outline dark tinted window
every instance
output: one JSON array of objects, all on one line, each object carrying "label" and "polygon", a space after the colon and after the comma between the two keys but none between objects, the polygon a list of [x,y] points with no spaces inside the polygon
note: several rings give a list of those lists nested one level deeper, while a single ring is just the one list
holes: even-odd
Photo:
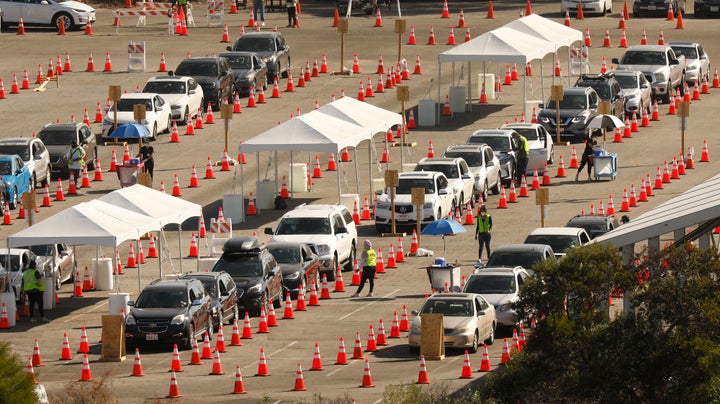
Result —
[{"label": "dark tinted window", "polygon": [[178,67],[175,73],[176,75],[187,76],[218,76],[218,69],[217,64],[213,61],[205,62],[181,63]]},{"label": "dark tinted window", "polygon": [[11,155],[16,154],[20,156],[23,160],[28,161],[30,157],[29,154],[29,150],[27,146],[23,145],[0,145],[0,154],[4,154]]},{"label": "dark tinted window", "polygon": [[213,269],[213,272],[218,272],[223,271],[227,272],[230,276],[238,278],[253,278],[262,276],[263,274],[262,264],[258,257],[246,254],[238,253],[225,253],[217,263]]},{"label": "dark tinted window", "polygon": [[155,288],[150,290],[146,290],[142,292],[135,303],[135,307],[140,308],[179,308],[186,307],[189,305],[187,292],[183,289],[173,289],[163,290],[159,288]]},{"label": "dark tinted window", "polygon": [[543,257],[540,252],[527,252],[505,251],[494,251],[491,255],[486,266],[502,266],[509,267],[520,266],[524,268],[529,269],[542,261]]},{"label": "dark tinted window", "polygon": [[[38,135],[45,145],[70,145],[74,139],[76,141],[76,134],[74,129],[62,130],[42,129]],[[130,110],[132,111],[132,107]]]},{"label": "dark tinted window", "polygon": [[148,93],[169,94],[185,94],[186,90],[186,86],[184,82],[160,81],[154,81],[152,82],[148,82],[143,89],[142,92]]},{"label": "dark tinted window", "polygon": [[490,275],[472,276],[469,280],[464,290],[466,293],[489,294],[507,294],[516,292],[517,287],[514,276],[511,273],[507,275]]}]

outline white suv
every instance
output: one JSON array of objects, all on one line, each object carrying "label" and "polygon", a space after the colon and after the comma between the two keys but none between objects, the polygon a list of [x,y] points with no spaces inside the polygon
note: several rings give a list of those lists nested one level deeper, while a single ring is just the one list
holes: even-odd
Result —
[{"label": "white suv", "polygon": [[513,129],[526,138],[529,147],[528,164],[526,170],[526,176],[532,175],[536,168],[539,175],[543,175],[546,167],[545,164],[550,165],[554,163],[554,147],[552,137],[542,125],[535,123],[510,123],[502,126],[501,129]]},{"label": "white suv", "polygon": [[51,170],[50,155],[42,140],[36,137],[20,137],[16,138],[9,138],[0,140],[0,154],[5,154],[10,155],[17,154],[28,168],[32,176],[32,187],[39,187],[44,186],[47,182],[51,180]]},{"label": "white suv", "polygon": [[492,190],[493,193],[499,194],[501,185],[499,160],[495,155],[491,147],[485,144],[458,144],[448,146],[443,156],[452,158],[459,157],[465,160],[470,170],[474,175],[475,188],[474,191],[475,196],[482,196],[484,202],[488,200],[488,190]]},{"label": "white suv", "polygon": [[465,160],[459,157],[452,158],[446,157],[437,157],[435,158],[424,158],[419,161],[415,167],[414,171],[435,171],[442,172],[446,177],[450,183],[455,193],[455,200],[453,210],[457,207],[463,208],[469,202],[474,205],[474,196],[478,191],[475,187],[474,175],[470,170]]},{"label": "white suv", "polygon": [[[405,228],[409,230],[417,226],[415,207],[412,203],[411,193],[413,188],[425,188],[425,197],[421,215],[421,225],[426,225],[435,220],[444,218],[449,213],[453,211],[455,197],[453,189],[445,175],[440,172],[433,171],[429,172],[405,172],[399,174],[399,184],[396,188],[395,195],[395,215],[396,229]],[[378,196],[375,211],[375,223],[378,233],[388,232],[391,228],[391,202],[388,188]]]},{"label": "white suv", "polygon": [[543,228],[537,228],[530,232],[523,243],[528,244],[545,244],[551,246],[557,258],[561,258],[566,255],[566,250],[573,248],[579,247],[590,242],[590,237],[584,228],[574,227],[547,227]]},{"label": "white suv", "polygon": [[520,298],[521,287],[531,275],[519,265],[513,268],[509,267],[499,267],[485,268],[475,272],[468,278],[463,291],[465,293],[476,293],[481,295],[491,304],[495,307],[496,314],[498,325],[514,327],[518,324],[517,314],[513,306]]},{"label": "white suv", "polygon": [[317,246],[321,272],[326,274],[328,280],[335,280],[335,272],[340,264],[344,264],[345,269],[351,270],[356,256],[357,238],[357,230],[351,214],[345,206],[324,204],[311,205],[303,204],[284,214],[281,218],[274,232],[271,227],[265,228],[264,233],[272,236],[270,242],[295,242],[312,243]]}]

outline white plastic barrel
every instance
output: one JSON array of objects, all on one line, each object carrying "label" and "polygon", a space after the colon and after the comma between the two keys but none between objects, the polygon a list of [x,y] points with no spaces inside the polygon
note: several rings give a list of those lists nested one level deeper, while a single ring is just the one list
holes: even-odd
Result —
[{"label": "white plastic barrel", "polygon": [[129,293],[111,293],[108,295],[109,299],[109,315],[121,315],[121,310],[123,310],[125,315],[127,315],[129,311],[128,300],[129,302]]},{"label": "white plastic barrel", "polygon": [[436,112],[435,101],[431,99],[421,99],[418,103],[418,115],[417,126],[436,126]]},{"label": "white plastic barrel", "polygon": [[242,195],[238,194],[224,194],[223,197],[223,212],[225,218],[231,218],[233,223],[236,224],[242,223],[244,220],[244,200]]},{"label": "white plastic barrel", "polygon": [[47,278],[43,278],[42,281],[44,285],[43,304],[43,308],[46,310],[52,310],[55,306],[55,294],[57,293],[55,289],[55,280],[51,277]]},{"label": "white plastic barrel", "polygon": [[266,180],[257,181],[256,184],[256,201],[255,201],[257,209],[274,209],[274,202],[276,187],[275,181],[264,179]]},{"label": "white plastic barrel", "polygon": [[10,327],[14,327],[16,323],[15,319],[16,317],[16,312],[17,308],[15,300],[15,295],[12,291],[7,293],[0,293],[0,302],[5,303]]},{"label": "white plastic barrel", "polygon": [[92,260],[92,268],[93,276],[95,281],[94,285],[96,290],[105,291],[114,289],[113,266],[113,259],[105,257]]},{"label": "white plastic barrel", "polygon": [[466,94],[466,88],[461,86],[453,86],[449,88],[449,98],[450,108],[453,113],[461,112],[465,112]]},{"label": "white plastic barrel", "polygon": [[478,74],[478,98],[481,96],[483,83],[485,83],[485,93],[488,100],[492,100],[496,99],[495,89],[494,85],[495,81],[495,75],[491,73],[487,73],[483,74]]},{"label": "white plastic barrel", "polygon": [[290,182],[289,185],[289,192],[307,192],[307,163],[293,163],[289,165],[289,169],[292,173],[291,178],[289,174],[286,180]]}]

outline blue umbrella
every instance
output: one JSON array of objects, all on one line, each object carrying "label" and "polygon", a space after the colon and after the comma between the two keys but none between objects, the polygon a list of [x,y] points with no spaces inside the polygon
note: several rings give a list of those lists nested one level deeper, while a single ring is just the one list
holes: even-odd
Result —
[{"label": "blue umbrella", "polygon": [[443,240],[444,253],[443,255],[444,259],[446,256],[445,235],[454,235],[460,233],[467,233],[466,229],[460,224],[456,221],[452,219],[440,219],[432,222],[427,225],[421,232],[422,235],[442,236]]},{"label": "blue umbrella", "polygon": [[111,133],[111,137],[116,138],[128,139],[131,138],[141,138],[150,137],[150,133],[148,129],[143,125],[134,123],[129,123],[120,125]]}]

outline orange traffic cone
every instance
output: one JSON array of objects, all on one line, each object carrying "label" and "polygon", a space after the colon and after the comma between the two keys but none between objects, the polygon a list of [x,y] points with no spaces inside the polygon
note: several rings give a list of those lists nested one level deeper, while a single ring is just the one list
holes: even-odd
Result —
[{"label": "orange traffic cone", "polygon": [[285,307],[284,312],[282,319],[294,319],[294,314],[290,295],[289,291],[286,295]]},{"label": "orange traffic cone", "polygon": [[709,151],[708,147],[707,140],[703,140],[703,146],[702,148],[700,162],[710,162]]},{"label": "orange traffic cone", "polygon": [[494,9],[492,0],[490,0],[488,5],[488,9],[486,17],[488,19],[493,19],[495,18],[494,13]]},{"label": "orange traffic cone", "polygon": [[245,389],[241,373],[240,366],[241,365],[236,365],[235,379],[234,386],[233,394],[245,394],[247,393]]},{"label": "orange traffic cone", "polygon": [[270,376],[267,365],[264,349],[262,346],[260,349],[260,358],[259,360],[257,374],[256,372],[255,376]]},{"label": "orange traffic cone", "polygon": [[177,379],[175,371],[173,370],[171,374],[171,380],[170,385],[169,392],[166,398],[178,398],[183,396],[180,393],[177,381]]},{"label": "orange traffic cone", "polygon": [[327,277],[324,273],[322,276],[322,285],[320,299],[324,300],[329,299],[331,299],[331,297],[327,281]]},{"label": "orange traffic cone", "polygon": [[371,388],[376,386],[373,384],[372,377],[370,371],[369,360],[367,359],[366,358],[365,363],[364,372],[361,386],[359,387],[367,388]]},{"label": "orange traffic cone", "polygon": [[83,359],[81,377],[78,381],[92,381],[92,377],[87,353],[83,354]]},{"label": "orange traffic cone", "polygon": [[209,375],[220,375],[224,374],[220,357],[220,352],[217,350],[215,350],[213,361],[212,369]]},{"label": "orange traffic cone", "polygon": [[339,345],[338,352],[335,364],[338,365],[347,365],[348,363],[346,351],[345,352],[344,338],[341,336],[339,340]]},{"label": "orange traffic cone", "polygon": [[[171,367],[170,371],[175,372],[181,372],[183,371],[177,346],[177,344],[173,344],[173,350],[171,363]],[[195,337],[190,337],[193,338]]]},{"label": "orange traffic cone", "polygon": [[258,214],[255,203],[255,197],[254,197],[252,192],[251,191],[248,198],[248,202],[247,215],[256,215]]},{"label": "orange traffic cone", "polygon": [[60,360],[70,360],[72,359],[72,355],[68,338],[66,331],[63,336],[63,340],[61,354]]},{"label": "orange traffic cone", "polygon": [[355,343],[353,350],[353,354],[352,359],[363,359],[364,357],[362,345],[359,332],[356,332],[356,336]]},{"label": "orange traffic cone", "polygon": [[139,350],[137,347],[135,350],[135,357],[134,361],[133,370],[131,376],[137,377],[144,376]]},{"label": "orange traffic cone", "polygon": [[434,33],[434,29],[431,25],[429,36],[426,45],[435,45],[436,43],[435,35]]},{"label": "orange traffic cone", "polygon": [[315,347],[312,364],[310,370],[313,371],[322,371],[323,369],[322,362],[320,354],[319,346],[318,342],[315,342]]},{"label": "orange traffic cone", "polygon": [[[201,357],[198,344],[197,345],[197,340],[193,339],[192,342],[192,347],[191,360],[189,364],[190,365],[202,365],[203,363],[201,359]],[[209,343],[209,340],[208,340],[207,344],[208,354],[210,349]]]}]

